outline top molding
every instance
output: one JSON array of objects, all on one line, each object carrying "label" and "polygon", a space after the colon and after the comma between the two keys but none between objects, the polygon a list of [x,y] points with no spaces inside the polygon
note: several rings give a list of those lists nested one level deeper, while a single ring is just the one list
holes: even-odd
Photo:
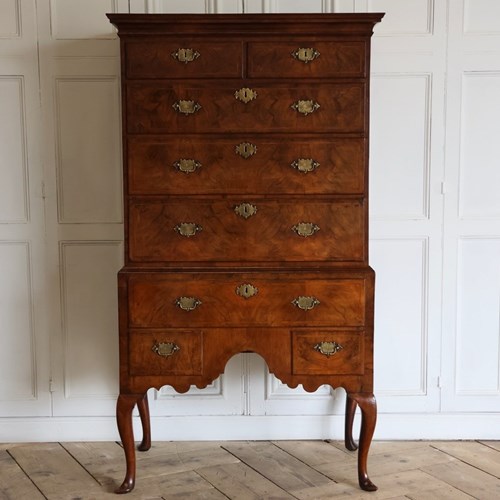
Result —
[{"label": "top molding", "polygon": [[188,33],[194,35],[201,33],[221,34],[272,34],[281,35],[285,33],[308,35],[312,37],[319,35],[343,35],[370,36],[373,32],[373,26],[383,18],[384,13],[360,14],[106,14],[110,21],[118,30],[118,36],[137,35],[169,35],[183,33]]}]

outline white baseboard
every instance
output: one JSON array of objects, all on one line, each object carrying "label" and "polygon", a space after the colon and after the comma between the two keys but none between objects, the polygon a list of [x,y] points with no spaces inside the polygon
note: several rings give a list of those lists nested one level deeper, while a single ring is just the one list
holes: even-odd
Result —
[{"label": "white baseboard", "polygon": [[[191,416],[159,417],[152,417],[152,438],[159,441],[216,440],[232,440],[343,439],[343,416],[211,416],[195,417]],[[379,414],[374,440],[421,440],[500,439],[498,425],[500,414],[495,413],[485,414]],[[0,418],[0,442],[107,441],[119,440],[114,417],[55,417],[51,418]],[[133,418],[137,441],[141,436],[139,418]],[[356,429],[360,417],[356,416]]]}]

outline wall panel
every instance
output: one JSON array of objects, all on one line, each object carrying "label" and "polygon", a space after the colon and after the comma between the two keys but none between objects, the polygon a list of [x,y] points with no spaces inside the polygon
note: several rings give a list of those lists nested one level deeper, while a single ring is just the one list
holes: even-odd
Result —
[{"label": "wall panel", "polygon": [[53,39],[62,40],[101,39],[112,38],[116,37],[115,31],[104,15],[109,12],[116,12],[118,0],[86,0],[83,2],[80,0],[51,0],[50,4],[51,14],[51,31]]},{"label": "wall panel", "polygon": [[371,174],[370,178],[372,195],[371,208],[371,215],[376,218],[391,219],[423,219],[428,217],[429,197],[430,126],[431,74],[375,74],[372,79],[371,92],[371,135],[370,162]]},{"label": "wall panel", "polygon": [[4,119],[0,120],[0,223],[27,222],[29,214],[28,203],[27,149],[25,115],[25,101],[24,76],[0,76],[0,110]]},{"label": "wall panel", "polygon": [[432,33],[433,29],[434,5],[434,0],[368,0],[368,10],[374,12],[385,12],[386,14],[382,23],[377,28],[377,35],[427,35]]},{"label": "wall panel", "polygon": [[464,14],[463,29],[466,34],[500,34],[500,2],[497,0],[464,0]]},{"label": "wall panel", "polygon": [[461,218],[482,217],[500,217],[500,198],[498,194],[498,187],[500,183],[500,122],[498,118],[500,114],[500,72],[479,72],[465,72],[462,79],[461,128],[460,181],[459,193],[460,199],[460,214]]},{"label": "wall panel", "polygon": [[[29,243],[24,241],[2,241],[0,245],[0,304],[0,400],[18,400],[35,399],[37,383],[36,376],[35,332],[34,310],[31,269],[31,259]],[[2,412],[2,404],[0,404],[0,416]]]},{"label": "wall panel", "polygon": [[3,0],[3,3],[0,18],[0,39],[5,38],[13,38],[21,36],[20,8],[20,0]]},{"label": "wall panel", "polygon": [[494,238],[469,237],[460,239],[459,244],[457,298],[457,333],[456,356],[456,394],[461,395],[491,395],[500,396],[500,237]]},{"label": "wall panel", "polygon": [[428,243],[426,239],[418,238],[372,240],[370,257],[372,266],[377,270],[376,286],[375,361],[375,393],[379,396],[425,396],[427,383],[427,348],[428,326],[427,307],[428,285]]},{"label": "wall panel", "polygon": [[119,94],[118,80],[113,77],[57,77],[56,83],[58,186],[58,199],[59,221],[65,223],[104,223],[121,222],[121,165]]},{"label": "wall panel", "polygon": [[[118,340],[116,275],[121,266],[123,248],[120,242],[87,241],[77,242],[64,241],[60,244],[63,343],[64,351],[64,398],[69,401],[81,399],[93,400],[105,398],[113,401],[118,392]],[[97,408],[91,404],[88,409],[82,410],[79,404],[75,407],[86,414],[94,414]],[[56,413],[67,413],[64,407],[56,409]]]}]

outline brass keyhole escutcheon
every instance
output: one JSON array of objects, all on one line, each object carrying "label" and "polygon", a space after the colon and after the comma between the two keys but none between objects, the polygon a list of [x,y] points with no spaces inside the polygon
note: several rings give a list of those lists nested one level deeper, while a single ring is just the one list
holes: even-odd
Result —
[{"label": "brass keyhole escutcheon", "polygon": [[257,208],[256,206],[249,203],[242,203],[234,208],[235,213],[245,219],[249,218],[257,213]]},{"label": "brass keyhole escutcheon", "polygon": [[296,59],[307,64],[320,56],[320,52],[314,48],[310,47],[300,47],[295,51],[290,54]]},{"label": "brass keyhole escutcheon", "polygon": [[238,144],[235,148],[235,152],[239,155],[246,159],[247,159],[256,154],[257,152],[257,146],[251,143],[245,142]]},{"label": "brass keyhole escutcheon", "polygon": [[257,97],[257,92],[249,88],[242,88],[238,90],[237,90],[234,95],[236,99],[240,100],[241,101],[246,104],[251,101],[256,99]]},{"label": "brass keyhole escutcheon", "polygon": [[251,284],[242,284],[236,288],[236,294],[246,299],[247,299],[254,296],[258,293],[258,288],[255,287]]}]

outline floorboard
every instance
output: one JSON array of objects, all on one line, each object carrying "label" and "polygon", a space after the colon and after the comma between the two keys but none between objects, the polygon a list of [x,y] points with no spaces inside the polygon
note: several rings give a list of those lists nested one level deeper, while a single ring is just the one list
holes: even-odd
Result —
[{"label": "floorboard", "polygon": [[[222,500],[226,499],[243,500],[357,500],[492,500],[500,497],[500,441],[413,441],[374,442],[369,456],[369,474],[380,490],[372,493],[362,492],[357,485],[357,452],[348,452],[340,441],[308,441],[198,442],[158,442],[146,453],[137,452],[137,478],[135,490],[123,498],[129,500]],[[86,442],[82,443],[32,443],[0,444],[0,500],[104,500],[117,498],[113,491],[121,483],[125,469],[123,449],[118,442]]]}]

